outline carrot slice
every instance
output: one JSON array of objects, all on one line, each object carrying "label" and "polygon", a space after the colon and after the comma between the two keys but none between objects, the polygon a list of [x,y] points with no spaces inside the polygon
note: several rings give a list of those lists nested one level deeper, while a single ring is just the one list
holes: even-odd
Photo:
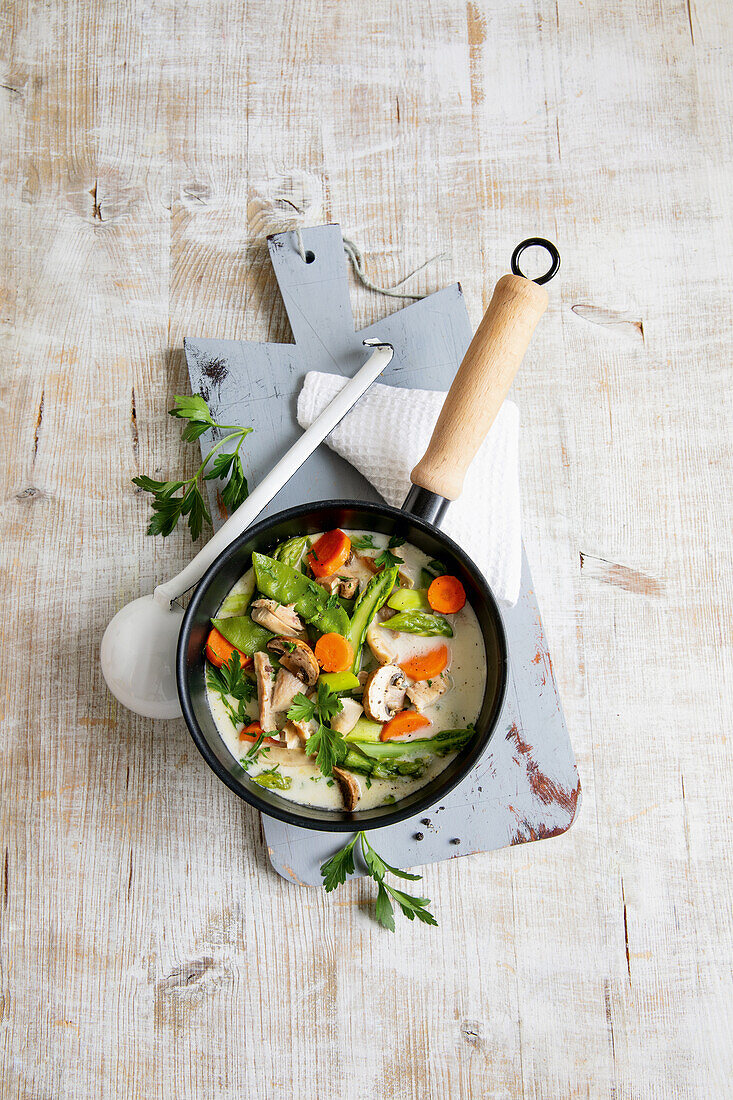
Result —
[{"label": "carrot slice", "polygon": [[[255,743],[263,731],[259,721],[255,720],[243,729],[239,734],[239,741]],[[263,738],[263,745],[280,745],[281,743],[278,739],[267,736]]]},{"label": "carrot slice", "polygon": [[232,653],[239,652],[240,664],[243,669],[252,663],[252,658],[238,650],[229,643],[218,630],[214,628],[209,633],[206,645],[206,658],[219,669],[230,660]]},{"label": "carrot slice", "polygon": [[340,634],[333,632],[322,635],[316,643],[314,651],[317,661],[325,672],[336,673],[345,671],[351,667],[354,659],[353,649],[349,641]]},{"label": "carrot slice", "polygon": [[244,741],[255,742],[260,734],[264,732],[259,722],[255,720],[240,731],[239,736],[239,741]]},{"label": "carrot slice", "polygon": [[414,732],[430,724],[429,719],[416,711],[410,710],[402,710],[383,726],[379,740],[384,741],[410,733]]},{"label": "carrot slice", "polygon": [[308,562],[314,575],[318,577],[327,577],[335,573],[347,560],[351,552],[351,542],[347,535],[339,529],[334,529],[321,536],[315,543],[308,554]]},{"label": "carrot slice", "polygon": [[459,579],[450,575],[442,575],[434,579],[428,589],[428,601],[433,610],[445,614],[455,613],[461,610],[466,602],[466,595],[464,587]]},{"label": "carrot slice", "polygon": [[447,645],[443,645],[399,663],[405,675],[416,681],[422,681],[434,678],[444,671],[448,663],[449,654]]}]

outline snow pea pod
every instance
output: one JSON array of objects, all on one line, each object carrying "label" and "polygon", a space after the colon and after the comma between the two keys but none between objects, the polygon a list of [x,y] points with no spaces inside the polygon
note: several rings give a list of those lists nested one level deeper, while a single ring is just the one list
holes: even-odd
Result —
[{"label": "snow pea pod", "polygon": [[349,619],[347,613],[335,599],[330,596],[323,587],[286,563],[255,552],[252,557],[258,588],[266,597],[285,605],[294,605],[295,611],[307,622],[323,633],[335,632],[345,635],[349,629]]},{"label": "snow pea pod", "polygon": [[265,650],[267,644],[275,635],[269,631],[253,622],[249,615],[237,615],[223,618],[212,619],[212,624],[233,647],[249,656],[253,656],[256,652]]}]

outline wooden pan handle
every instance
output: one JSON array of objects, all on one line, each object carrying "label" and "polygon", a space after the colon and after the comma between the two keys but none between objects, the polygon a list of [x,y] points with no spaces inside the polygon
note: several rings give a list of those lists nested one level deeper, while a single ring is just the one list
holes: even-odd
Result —
[{"label": "wooden pan handle", "polygon": [[466,471],[489,430],[510,387],[538,322],[548,305],[548,295],[544,288],[523,277],[507,274],[498,281],[488,308],[475,334],[452,383],[425,454],[410,475],[412,483],[453,501],[460,495]]}]

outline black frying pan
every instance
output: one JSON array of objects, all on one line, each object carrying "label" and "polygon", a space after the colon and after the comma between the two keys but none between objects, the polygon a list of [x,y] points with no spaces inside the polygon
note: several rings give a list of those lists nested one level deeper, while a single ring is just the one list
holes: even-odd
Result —
[{"label": "black frying pan", "polygon": [[[267,814],[303,828],[333,831],[351,831],[390,825],[414,815],[436,803],[469,773],[488,745],[499,718],[506,690],[509,656],[499,607],[486,582],[464,550],[438,528],[451,500],[460,495],[464,474],[497,414],[548,299],[540,284],[554,275],[560,262],[555,248],[548,242],[532,239],[552,253],[553,269],[535,283],[520,275],[517,260],[527,241],[518,247],[512,259],[513,273],[498,281],[492,300],[456,375],[425,454],[411,475],[413,485],[401,509],[350,500],[325,501],[290,509],[253,526],[226,549],[203,576],[182,621],[177,654],[177,683],[183,714],[195,742],[210,767],[237,795]],[[299,805],[253,782],[232,756],[220,737],[206,700],[204,647],[211,621],[231,587],[250,568],[252,551],[267,553],[287,537],[339,528],[372,530],[402,537],[441,562],[461,580],[478,619],[484,642],[487,673],[486,687],[474,738],[436,779],[395,804],[365,811],[331,811]]]}]

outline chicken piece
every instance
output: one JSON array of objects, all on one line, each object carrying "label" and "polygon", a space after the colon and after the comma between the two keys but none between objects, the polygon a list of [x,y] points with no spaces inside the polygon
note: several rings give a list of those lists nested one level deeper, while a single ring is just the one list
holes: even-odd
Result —
[{"label": "chicken piece", "polygon": [[342,709],[339,713],[333,716],[331,720],[331,728],[343,735],[349,733],[354,727],[359,718],[363,712],[363,706],[355,700],[347,697],[341,698]]},{"label": "chicken piece", "polygon": [[303,691],[303,682],[285,667],[281,667],[276,678],[272,695],[272,710],[275,714],[287,712],[297,694]]},{"label": "chicken piece", "polygon": [[330,592],[334,592],[345,598],[352,598],[365,589],[377,570],[372,557],[352,551],[351,555],[343,565],[333,574],[327,577],[316,579]]},{"label": "chicken piece", "polygon": [[416,710],[422,712],[425,708],[430,706],[451,689],[453,685],[452,678],[445,672],[429,680],[415,682],[409,681],[406,693]]},{"label": "chicken piece", "polygon": [[318,583],[327,590],[330,594],[334,594],[347,599],[353,598],[357,593],[359,586],[359,580],[355,577],[351,577],[341,574],[334,574],[328,577],[317,578]]},{"label": "chicken piece", "polygon": [[294,609],[294,605],[283,605],[272,599],[261,598],[251,603],[250,614],[254,622],[275,634],[305,640],[306,634],[303,621]]},{"label": "chicken piece", "polygon": [[257,687],[259,710],[259,722],[264,732],[268,734],[276,729],[272,708],[272,697],[274,673],[274,668],[267,654],[263,652],[257,652],[254,656],[254,664]]},{"label": "chicken piece", "polygon": [[282,729],[281,733],[284,737],[287,748],[291,750],[296,749],[302,749],[311,735],[316,732],[318,725],[313,719],[307,722],[289,719],[285,723]]}]

